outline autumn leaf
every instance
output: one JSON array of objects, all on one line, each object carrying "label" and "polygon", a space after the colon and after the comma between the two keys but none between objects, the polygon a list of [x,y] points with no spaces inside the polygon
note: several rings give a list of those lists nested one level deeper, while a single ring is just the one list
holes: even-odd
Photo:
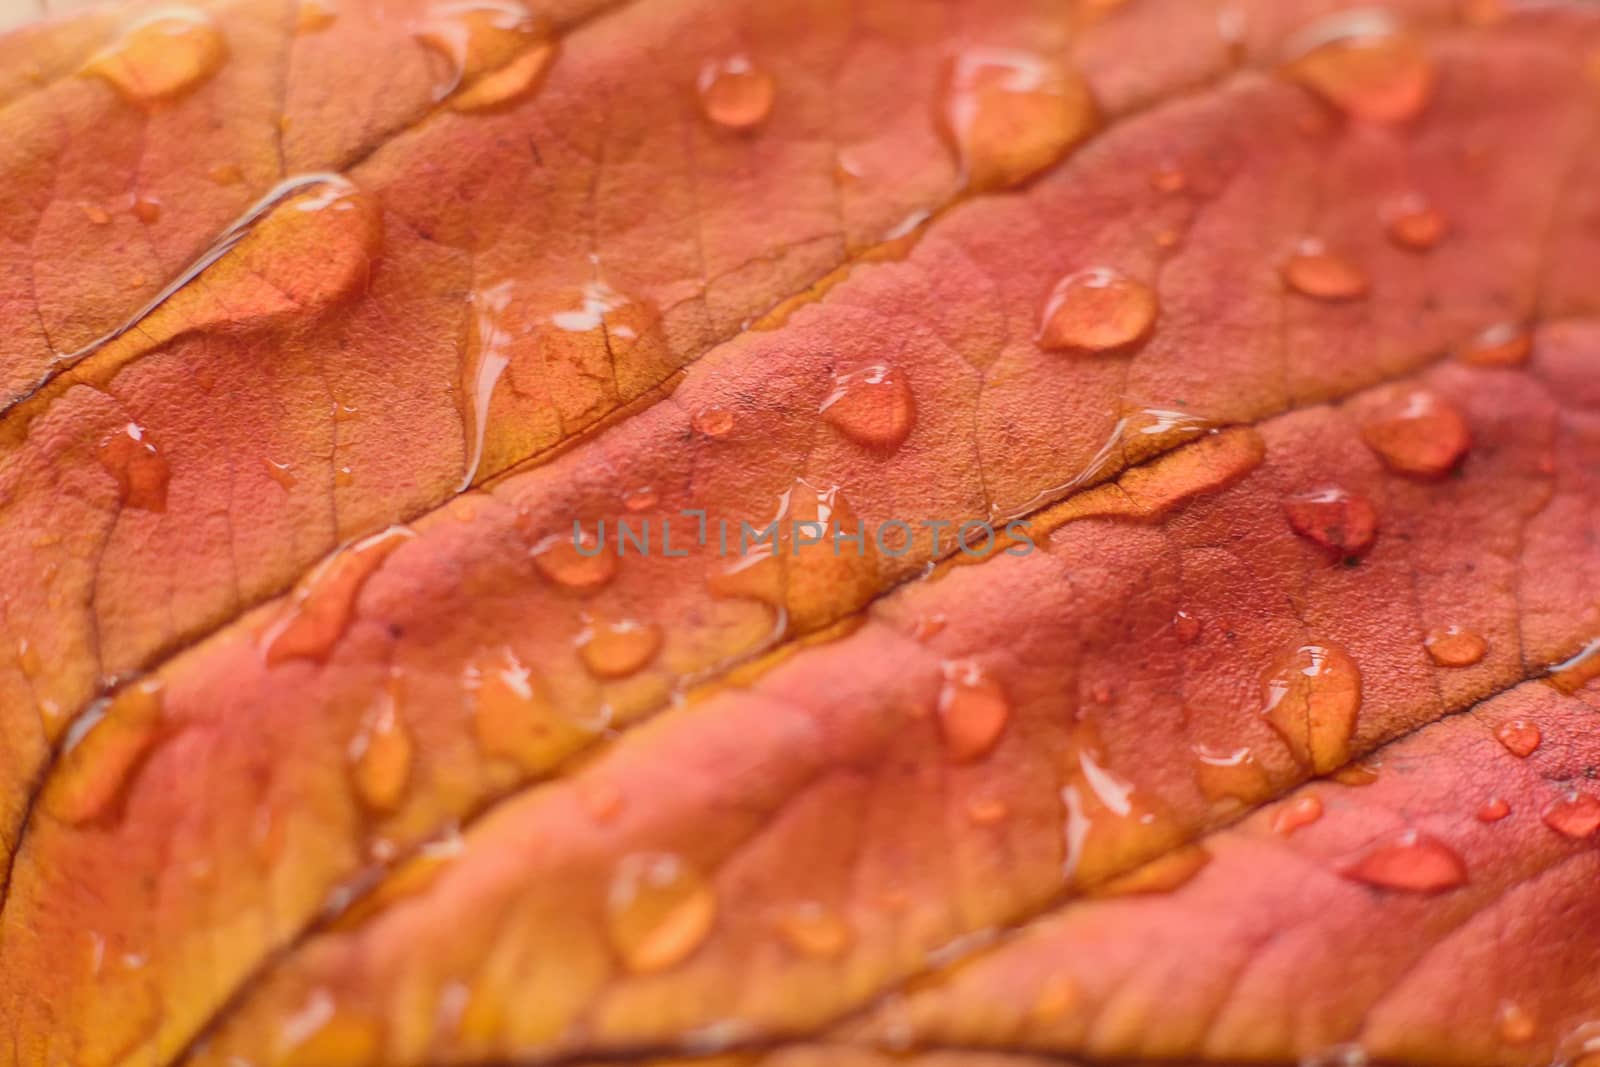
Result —
[{"label": "autumn leaf", "polygon": [[1600,807],[1600,397],[1594,272],[1600,253],[1600,13],[1585,3],[834,0],[269,4],[89,9],[4,36],[0,386],[0,737],[0,1064],[742,1063],[746,1064],[1579,1063],[1600,1055],[1600,928],[1589,918]]}]

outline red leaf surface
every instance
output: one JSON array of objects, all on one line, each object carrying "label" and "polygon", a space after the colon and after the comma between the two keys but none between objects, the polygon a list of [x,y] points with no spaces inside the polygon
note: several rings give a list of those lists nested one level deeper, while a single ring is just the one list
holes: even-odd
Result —
[{"label": "red leaf surface", "polygon": [[[704,1058],[800,1063],[1270,1062],[1551,1063],[1600,1051],[1592,895],[1600,666],[1600,333],[1591,281],[1600,253],[1596,12],[1578,4],[1240,2],[834,2],[277,6],[93,11],[2,38],[7,153],[0,356],[0,631],[0,870],[0,1063],[413,1064]],[[807,533],[859,521],[877,536],[836,554]],[[738,546],[739,524],[797,523],[768,548]],[[619,520],[654,540],[622,551]]]}]

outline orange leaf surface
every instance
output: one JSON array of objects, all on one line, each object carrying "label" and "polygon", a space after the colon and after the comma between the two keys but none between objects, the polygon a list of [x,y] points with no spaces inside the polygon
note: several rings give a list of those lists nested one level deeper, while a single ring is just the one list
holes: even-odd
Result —
[{"label": "orange leaf surface", "polygon": [[1590,280],[1600,262],[1600,14],[1583,4],[1233,0],[861,0],[233,3],[89,10],[0,37],[3,108],[0,406],[0,1037],[0,1064],[414,1064],[637,1060],[802,1063],[1552,1063],[1600,1056],[1599,927],[1590,919],[1600,766],[1600,308]]}]

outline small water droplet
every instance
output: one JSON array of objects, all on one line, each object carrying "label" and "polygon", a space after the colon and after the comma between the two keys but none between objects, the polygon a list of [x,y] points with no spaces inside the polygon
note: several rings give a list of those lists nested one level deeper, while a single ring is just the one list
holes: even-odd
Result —
[{"label": "small water droplet", "polygon": [[605,725],[604,719],[580,720],[562,712],[549,700],[539,680],[508,646],[473,659],[463,673],[463,685],[473,710],[475,734],[480,748],[487,757],[510,760],[530,774],[545,772],[592,739]]},{"label": "small water droplet", "polygon": [[1210,802],[1253,804],[1270,796],[1271,788],[1265,771],[1256,760],[1250,749],[1243,746],[1231,749],[1215,749],[1198,744],[1194,749],[1196,760],[1196,778],[1202,792]]},{"label": "small water droplet", "polygon": [[938,702],[939,721],[948,754],[955,762],[971,762],[986,756],[998,741],[1008,725],[1011,708],[1005,693],[997,681],[987,675],[981,665],[971,660],[945,661],[942,667],[944,679]]},{"label": "small water droplet", "polygon": [[106,816],[117,805],[142,761],[161,736],[164,683],[152,675],[120,689],[109,701],[92,706],[75,722],[63,741],[60,762],[44,793],[43,804],[56,818],[75,825]]},{"label": "small water droplet", "polygon": [[847,922],[834,911],[816,902],[806,901],[782,909],[776,920],[777,928],[787,944],[800,955],[820,959],[833,959],[842,955],[852,942],[852,932]]},{"label": "small water droplet", "polygon": [[1464,667],[1473,665],[1481,661],[1487,652],[1487,642],[1479,635],[1455,625],[1430,630],[1424,641],[1425,647],[1434,662],[1442,667]]},{"label": "small water droplet", "polygon": [[1571,791],[1550,805],[1542,813],[1542,818],[1546,825],[1566,836],[1577,839],[1587,838],[1600,828],[1600,800],[1589,794]]},{"label": "small water droplet", "polygon": [[964,51],[949,64],[942,116],[944,131],[960,159],[969,187],[979,192],[1016,184],[1055,162],[1090,133],[1097,121],[1095,104],[1086,83],[1075,70],[1059,66],[1037,55],[1018,51],[982,48]]},{"label": "small water droplet", "polygon": [[1514,1001],[1504,1000],[1498,1005],[1497,1016],[1498,1030],[1501,1038],[1508,1044],[1522,1044],[1531,1040],[1537,1032],[1536,1021],[1530,1012]]},{"label": "small water droplet", "polygon": [[833,390],[824,400],[819,409],[824,419],[852,441],[866,447],[891,452],[899,447],[910,433],[915,421],[915,406],[912,391],[902,375],[886,364],[875,364],[835,376]]},{"label": "small water droplet", "polygon": [[260,642],[266,663],[272,667],[293,658],[324,659],[349,626],[359,592],[381,563],[399,546],[417,535],[407,527],[393,526],[341,548],[313,569],[297,586],[276,620],[263,632]]},{"label": "small water droplet", "polygon": [[370,810],[382,813],[393,811],[399,804],[410,776],[413,746],[409,733],[398,715],[398,685],[392,676],[366,712],[348,750],[357,793]]},{"label": "small water droplet", "polygon": [[1122,350],[1144,339],[1150,331],[1158,314],[1157,295],[1146,285],[1109,267],[1095,267],[1068,274],[1055,285],[1044,308],[1036,341],[1044,349],[1101,353]]},{"label": "small water droplet", "polygon": [[701,68],[696,83],[702,114],[715,125],[731,130],[746,131],[760,125],[771,114],[776,90],[775,81],[769,73],[752,62],[747,55],[737,54],[706,62]]},{"label": "small water droplet", "polygon": [[1481,822],[1487,823],[1499,821],[1510,814],[1510,806],[1504,799],[1497,796],[1488,799],[1479,807],[1475,814],[1476,819]]},{"label": "small water droplet", "polygon": [[326,29],[336,21],[338,13],[337,7],[329,0],[301,0],[297,9],[295,32],[299,35],[308,35]]},{"label": "small water droplet", "polygon": [[1068,976],[1056,975],[1048,978],[1043,982],[1030,1008],[1030,1016],[1036,1023],[1052,1023],[1064,1017],[1078,1006],[1082,998],[1081,991],[1075,981]]},{"label": "small water droplet", "polygon": [[691,420],[692,428],[697,432],[705,436],[714,438],[723,436],[733,429],[735,418],[733,412],[719,405],[711,405],[698,410]]},{"label": "small water droplet", "polygon": [[206,173],[209,180],[218,185],[227,186],[237,184],[243,180],[242,170],[236,164],[219,164],[209,167]]},{"label": "small water droplet", "polygon": [[718,904],[713,890],[683,858],[670,853],[643,853],[627,856],[620,862],[610,886],[607,905],[610,940],[625,966],[634,973],[653,973],[671,968],[689,957],[705,941],[714,924]]},{"label": "small water droplet", "polygon": [[1438,892],[1458,887],[1467,881],[1466,866],[1457,852],[1439,839],[1415,829],[1406,829],[1386,835],[1356,858],[1341,867],[1340,872],[1344,877],[1378,887],[1425,894]]},{"label": "small water droplet", "polygon": [[298,480],[292,471],[292,466],[288,462],[281,463],[268,459],[263,460],[266,472],[277,484],[285,490],[290,490],[296,485]]},{"label": "small water droplet", "polygon": [[105,79],[126,101],[147,105],[176,96],[206,80],[220,67],[226,56],[226,45],[211,16],[193,7],[166,8],[130,25],[110,47],[88,60],[84,72]]},{"label": "small water droplet", "polygon": [[1302,239],[1282,269],[1284,281],[1292,289],[1306,296],[1327,301],[1338,301],[1358,299],[1367,295],[1369,284],[1366,274],[1350,261],[1330,251],[1321,239],[1307,237]]},{"label": "small water droplet", "polygon": [[1360,788],[1374,784],[1379,778],[1379,764],[1375,761],[1358,761],[1340,768],[1329,776],[1334,781],[1348,787]]},{"label": "small water droplet", "polygon": [[1566,660],[1549,667],[1548,683],[1563,693],[1573,693],[1600,676],[1600,636],[1589,640],[1580,651]]},{"label": "small water droplet", "polygon": [[1361,704],[1361,676],[1355,661],[1338,645],[1308,643],[1281,653],[1265,674],[1263,684],[1263,715],[1284,740],[1297,761],[1317,774],[1327,774],[1349,761],[1351,739]]},{"label": "small water droplet", "polygon": [[1542,733],[1537,724],[1524,719],[1512,719],[1500,725],[1495,732],[1495,736],[1508,751],[1519,758],[1526,758],[1539,748],[1542,740]]},{"label": "small water droplet", "polygon": [[626,677],[640,670],[654,658],[660,648],[662,636],[659,627],[652,623],[643,623],[628,619],[592,623],[576,638],[579,653],[589,671],[600,678],[612,679]]},{"label": "small water droplet", "polygon": [[584,529],[580,532],[553,534],[538,542],[529,552],[539,572],[554,583],[579,592],[590,592],[603,586],[613,579],[619,567],[617,553],[608,549],[598,536]]},{"label": "small water droplet", "polygon": [[129,422],[102,439],[97,446],[97,459],[116,481],[121,502],[125,506],[157,512],[165,512],[169,474],[167,463],[142,427],[135,423]]},{"label": "small water droplet", "polygon": [[1009,813],[1009,807],[1000,799],[985,797],[978,797],[969,801],[966,806],[966,813],[969,820],[976,825],[987,826],[996,825],[1004,821]]},{"label": "small water droplet", "polygon": [[1191,645],[1201,636],[1203,629],[1202,621],[1190,613],[1184,610],[1179,610],[1174,614],[1173,627],[1175,636],[1182,645]]},{"label": "small water droplet", "polygon": [[1153,189],[1165,193],[1176,193],[1187,189],[1187,179],[1185,174],[1180,168],[1173,164],[1163,164],[1151,174],[1150,182]]},{"label": "small water droplet", "polygon": [[435,99],[449,98],[452,108],[469,111],[504,105],[522,98],[535,87],[555,54],[549,21],[535,16],[518,0],[456,0],[431,7],[414,33],[417,40],[443,57],[448,67],[446,78],[435,88]]},{"label": "small water droplet", "polygon": [[377,1025],[370,1019],[358,1016],[339,1006],[331,992],[323,987],[312,990],[302,1006],[284,1019],[279,1030],[275,1057],[272,1061],[275,1067],[324,1067],[329,1064],[371,1062],[377,1057],[380,1035]]},{"label": "small water droplet", "polygon": [[914,640],[925,644],[946,628],[949,620],[941,613],[920,614],[912,625],[911,635]]},{"label": "small water droplet", "polygon": [[99,226],[108,225],[111,221],[111,216],[103,207],[95,203],[85,203],[80,206],[84,214],[90,223]]},{"label": "small water droplet", "polygon": [[1379,212],[1390,240],[1399,247],[1415,251],[1422,251],[1434,248],[1448,233],[1450,228],[1447,218],[1424,197],[1420,193],[1409,192],[1385,203]]},{"label": "small water droplet", "polygon": [[1457,349],[1457,358],[1462,362],[1473,366],[1492,367],[1516,367],[1526,363],[1532,352],[1532,335],[1524,325],[1518,322],[1508,321],[1489,326],[1470,338]]},{"label": "small water droplet", "polygon": [[1381,123],[1400,123],[1418,116],[1430,101],[1436,80],[1435,64],[1420,40],[1400,28],[1386,11],[1361,9],[1338,14],[1307,29],[1292,42],[1288,52],[1294,57],[1284,69],[1289,77],[1312,90],[1352,118]]},{"label": "small water droplet", "polygon": [[1438,477],[1453,469],[1467,452],[1472,440],[1464,419],[1452,405],[1432,392],[1418,389],[1399,394],[1375,411],[1361,426],[1362,438],[1383,460],[1390,469],[1403,474],[1425,477]]},{"label": "small water droplet", "polygon": [[640,486],[626,492],[623,497],[623,505],[628,511],[637,512],[647,510],[655,506],[659,501],[659,496],[655,489],[649,486]]},{"label": "small water droplet", "polygon": [[157,222],[161,215],[161,207],[159,201],[147,196],[139,196],[133,198],[130,204],[130,209],[136,218],[141,222],[148,225]]},{"label": "small water droplet", "polygon": [[1284,501],[1284,509],[1290,525],[1296,533],[1330,551],[1335,559],[1352,560],[1366,553],[1373,543],[1377,529],[1377,510],[1366,497],[1351,493],[1338,486],[1328,486],[1292,496]]},{"label": "small water droplet", "polygon": [[345,488],[355,485],[355,475],[352,467],[346,465],[335,468],[333,475],[333,482],[336,487]]},{"label": "small water droplet", "polygon": [[1289,836],[1297,830],[1318,821],[1323,814],[1324,806],[1320,798],[1314,794],[1303,794],[1282,805],[1275,811],[1271,825],[1274,832],[1284,836]]},{"label": "small water droplet", "polygon": [[614,821],[621,812],[625,803],[623,794],[617,786],[609,782],[596,782],[581,779],[577,786],[577,799],[587,815],[597,823],[605,824]]}]

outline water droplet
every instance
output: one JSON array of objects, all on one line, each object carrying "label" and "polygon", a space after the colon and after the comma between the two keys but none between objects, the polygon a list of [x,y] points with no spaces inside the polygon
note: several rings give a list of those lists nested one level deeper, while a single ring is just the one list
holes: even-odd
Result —
[{"label": "water droplet", "polygon": [[750,130],[761,124],[770,115],[775,97],[775,82],[770,74],[752,63],[748,56],[738,54],[707,62],[702,66],[697,79],[697,89],[702,113],[715,125],[731,130]]},{"label": "water droplet", "polygon": [[1036,1023],[1051,1023],[1064,1017],[1078,1006],[1082,998],[1081,991],[1075,981],[1068,976],[1056,975],[1050,977],[1043,982],[1030,1008],[1030,1016]]},{"label": "water droplet", "polygon": [[397,547],[416,536],[408,527],[392,526],[339,550],[319,564],[297,586],[275,622],[263,632],[260,642],[266,663],[271,667],[294,658],[324,659],[348,627],[360,589],[381,564]]},{"label": "water droplet", "polygon": [[1500,725],[1495,732],[1495,736],[1508,751],[1520,758],[1526,758],[1539,748],[1542,740],[1541,731],[1537,724],[1523,719],[1512,719]]},{"label": "water droplet", "polygon": [[398,806],[409,778],[413,753],[413,745],[408,731],[398,717],[398,685],[392,676],[366,712],[359,729],[349,746],[348,754],[358,795],[370,810],[387,814]]},{"label": "water droplet", "polygon": [[473,710],[475,734],[480,748],[487,757],[511,760],[530,774],[545,772],[592,739],[606,725],[603,720],[581,721],[559,711],[547,697],[539,681],[510,648],[504,647],[471,661],[464,672],[463,683]]},{"label": "water droplet", "polygon": [[1532,335],[1522,323],[1508,321],[1489,326],[1466,341],[1457,351],[1457,359],[1470,365],[1486,367],[1516,367],[1526,363],[1532,352]]},{"label": "water droplet", "polygon": [[266,472],[277,484],[285,490],[290,490],[296,485],[298,480],[292,471],[291,465],[287,462],[279,463],[269,459],[263,460]]},{"label": "water droplet", "polygon": [[91,224],[98,225],[108,225],[111,220],[110,214],[98,204],[92,203],[85,203],[81,205],[84,214]]},{"label": "water droplet", "polygon": [[312,991],[303,1005],[283,1020],[278,1034],[276,1054],[272,1062],[277,1067],[324,1067],[329,1064],[372,1062],[377,1056],[380,1039],[378,1027],[372,1020],[355,1015],[339,1006],[328,989],[318,988]]},{"label": "water droplet", "polygon": [[1346,259],[1328,250],[1322,240],[1308,237],[1301,240],[1294,253],[1284,264],[1282,272],[1286,284],[1295,291],[1313,298],[1329,301],[1337,301],[1357,299],[1367,295],[1369,284],[1366,275],[1361,269]]},{"label": "water droplet", "polygon": [[452,108],[470,111],[511,103],[533,90],[555,54],[549,21],[536,17],[517,0],[458,0],[433,6],[413,34],[417,40],[445,58],[448,68],[447,78],[435,89],[435,99],[449,98]]},{"label": "water droplet", "polygon": [[920,614],[912,625],[911,635],[914,640],[925,644],[945,629],[948,624],[947,618],[941,613]]},{"label": "water droplet", "polygon": [[1194,748],[1196,759],[1196,778],[1203,794],[1213,803],[1226,802],[1249,805],[1264,799],[1271,794],[1271,787],[1265,772],[1247,746],[1223,750],[1200,745]]},{"label": "water droplet", "polygon": [[355,485],[355,476],[352,467],[346,465],[335,468],[333,475],[333,482],[336,487],[345,488]]},{"label": "water droplet", "polygon": [[835,376],[833,391],[824,399],[819,410],[826,421],[854,443],[888,452],[897,449],[911,432],[915,419],[915,407],[912,391],[901,374],[885,364],[875,364]]},{"label": "water droplet", "polygon": [[596,822],[604,824],[614,821],[624,808],[624,797],[620,789],[610,782],[594,782],[582,779],[576,786],[578,801],[588,816]]},{"label": "water droplet", "polygon": [[1502,1039],[1509,1044],[1524,1044],[1535,1036],[1537,1029],[1535,1018],[1524,1008],[1514,1001],[1505,1000],[1500,1003],[1497,1012],[1498,1031]]},{"label": "water droplet", "polygon": [[1428,390],[1412,390],[1395,397],[1375,411],[1361,426],[1362,438],[1383,460],[1390,469],[1400,473],[1425,477],[1439,477],[1454,468],[1470,447],[1471,438],[1464,419],[1452,405]]},{"label": "water droplet", "polygon": [[63,742],[59,765],[44,793],[43,802],[48,811],[62,821],[77,824],[104,817],[112,811],[126,791],[136,771],[160,737],[163,719],[163,681],[149,676],[121,689],[109,701],[93,705],[74,723]]},{"label": "water droplet", "polygon": [[1096,124],[1096,108],[1088,86],[1076,71],[1058,66],[1041,57],[1024,52],[996,49],[969,49],[953,59],[948,73],[943,114],[944,132],[959,157],[969,186],[979,192],[1016,184],[1055,162],[1090,133]]},{"label": "water droplet", "polygon": [[1092,891],[1095,896],[1123,896],[1172,892],[1192,880],[1210,861],[1211,855],[1203,846],[1189,842],[1131,871],[1115,878]]},{"label": "water droplet", "polygon": [[1174,634],[1181,645],[1192,645],[1201,636],[1203,629],[1203,623],[1195,616],[1184,610],[1179,610],[1174,615],[1173,624]]},{"label": "water droplet", "polygon": [[1334,781],[1345,786],[1357,788],[1369,786],[1379,779],[1379,764],[1375,761],[1359,761],[1340,768],[1329,776]]},{"label": "water droplet", "polygon": [[732,411],[719,405],[711,405],[701,409],[694,414],[691,421],[692,429],[705,436],[714,438],[723,436],[733,429],[735,419]]},{"label": "water droplet", "polygon": [[1568,659],[1550,667],[1547,681],[1559,691],[1569,694],[1575,692],[1600,675],[1600,636],[1588,641],[1580,651]]},{"label": "water droplet", "polygon": [[1069,274],[1056,284],[1045,305],[1036,341],[1042,348],[1099,353],[1124,349],[1144,339],[1154,324],[1158,311],[1157,296],[1148,286],[1111,268],[1095,267]]},{"label": "water droplet", "polygon": [[1335,15],[1303,32],[1291,45],[1289,54],[1295,56],[1286,67],[1286,74],[1353,118],[1380,123],[1400,123],[1418,116],[1430,101],[1436,78],[1435,65],[1420,40],[1400,29],[1389,14],[1380,10],[1359,10]]},{"label": "water droplet", "polygon": [[637,512],[647,510],[655,506],[659,501],[659,496],[655,489],[649,486],[640,486],[625,492],[623,499],[624,506],[628,511]]},{"label": "water droplet", "polygon": [[208,168],[206,173],[209,180],[218,185],[227,186],[237,184],[243,180],[242,170],[236,164],[218,164]]},{"label": "water droplet", "polygon": [[1479,635],[1455,625],[1431,630],[1423,641],[1430,656],[1437,665],[1445,667],[1464,667],[1474,665],[1482,660],[1487,650],[1487,642]]},{"label": "water droplet", "polygon": [[1352,560],[1366,553],[1373,543],[1377,528],[1376,509],[1366,497],[1351,493],[1338,486],[1328,486],[1289,497],[1283,504],[1290,526],[1296,533],[1330,551],[1336,559]]},{"label": "water droplet", "polygon": [[161,215],[161,207],[159,201],[149,197],[139,196],[131,200],[130,209],[136,218],[141,222],[148,225],[157,222]]},{"label": "water droplet", "polygon": [[623,619],[596,623],[585,628],[577,638],[578,651],[587,668],[596,676],[609,679],[622,678],[636,673],[654,658],[661,646],[661,630],[656,624]]},{"label": "water droplet", "polygon": [[551,582],[579,592],[590,592],[603,586],[613,579],[618,569],[618,558],[615,552],[607,549],[601,537],[586,530],[576,533],[553,534],[538,542],[529,552],[537,568]]},{"label": "water droplet", "polygon": [[1449,232],[1449,221],[1419,193],[1411,192],[1398,197],[1384,204],[1380,210],[1387,234],[1392,242],[1400,247],[1416,251],[1428,250],[1437,245]]},{"label": "water droplet", "polygon": [[1262,713],[1284,740],[1297,761],[1318,775],[1337,769],[1349,759],[1351,741],[1361,703],[1361,675],[1355,662],[1340,646],[1329,644],[1303,644],[1280,655],[1269,668],[1263,680],[1264,699]]},{"label": "water droplet", "polygon": [[1388,834],[1356,858],[1339,869],[1344,877],[1378,887],[1425,894],[1448,890],[1464,884],[1467,879],[1466,867],[1458,853],[1438,839],[1415,829],[1407,829]]},{"label": "water droplet", "polygon": [[165,512],[169,472],[168,465],[142,427],[129,421],[122,427],[103,438],[97,446],[97,459],[116,481],[121,502],[124,506],[158,512]]},{"label": "water droplet", "polygon": [[1009,813],[1009,807],[1002,801],[996,798],[980,797],[969,801],[966,806],[966,813],[969,820],[976,825],[991,826],[1004,821]]},{"label": "water droplet", "polygon": [[1476,819],[1481,822],[1488,823],[1499,821],[1510,814],[1510,806],[1504,799],[1496,796],[1488,799],[1480,806],[1475,814]]},{"label": "water droplet", "polygon": [[207,79],[220,67],[226,56],[226,45],[212,18],[200,9],[182,7],[164,9],[130,25],[115,43],[89,60],[83,70],[108,82],[124,99],[137,104],[150,104],[179,95]]},{"label": "water droplet", "polygon": [[1187,178],[1183,171],[1174,164],[1164,164],[1156,169],[1152,174],[1150,180],[1152,188],[1162,193],[1176,193],[1187,189]]},{"label": "water droplet", "polygon": [[951,759],[957,762],[971,762],[986,756],[1002,735],[1009,721],[1010,705],[1003,689],[974,660],[945,661],[942,667],[944,679],[938,702],[939,720],[947,751]]},{"label": "water droplet", "polygon": [[295,32],[300,35],[312,34],[328,28],[336,21],[338,14],[337,7],[329,0],[301,0],[297,9]]},{"label": "water droplet", "polygon": [[1566,836],[1577,839],[1587,838],[1600,828],[1600,800],[1589,794],[1572,791],[1547,807],[1542,813],[1542,820],[1551,828]]},{"label": "water droplet", "polygon": [[704,942],[714,925],[717,907],[714,891],[684,859],[671,853],[644,853],[627,856],[620,863],[612,880],[607,902],[610,940],[625,966],[634,973],[650,973],[666,970],[685,960]]},{"label": "water droplet", "polygon": [[1314,794],[1304,794],[1296,797],[1280,807],[1275,811],[1271,825],[1274,832],[1284,836],[1289,836],[1297,830],[1318,821],[1325,810],[1321,799]]},{"label": "water droplet", "polygon": [[777,928],[788,945],[796,952],[804,956],[820,959],[833,959],[842,955],[852,942],[852,935],[849,925],[835,912],[816,902],[806,901],[783,908],[776,920]]}]

